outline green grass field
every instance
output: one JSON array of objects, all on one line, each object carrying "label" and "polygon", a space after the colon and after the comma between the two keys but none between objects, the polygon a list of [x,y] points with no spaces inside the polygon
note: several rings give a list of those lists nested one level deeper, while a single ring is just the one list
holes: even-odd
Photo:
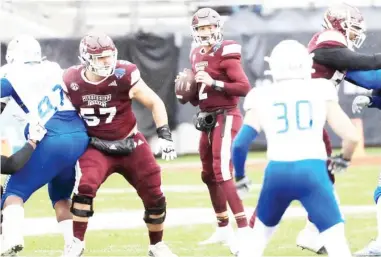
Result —
[{"label": "green grass field", "polygon": [[[209,208],[212,222],[213,218],[209,196],[200,179],[200,168],[190,165],[198,162],[198,156],[184,156],[173,162],[177,168],[168,166],[168,163],[160,162],[165,164],[163,171],[163,182],[169,209],[176,208]],[[107,228],[100,230],[89,230],[86,239],[86,249],[85,256],[147,256],[148,235],[144,227],[136,227],[129,229],[108,230]],[[211,221],[200,224],[188,224],[185,218],[181,225],[169,227],[165,230],[164,239],[175,253],[181,256],[230,256],[229,250],[225,247],[220,245],[204,246],[197,246],[198,242],[205,239],[213,233],[214,225]],[[380,169],[379,165],[366,164],[360,166],[354,165],[347,173],[337,177],[337,187],[341,200],[341,205],[373,206],[373,192],[378,180]],[[141,202],[132,189],[119,175],[113,175],[102,187],[100,192],[95,201],[95,216],[100,213],[113,213],[125,211],[133,212],[138,210],[141,215],[135,219],[124,219],[121,223],[129,224],[140,223],[143,215],[143,210]],[[266,251],[266,256],[314,256],[308,252],[300,250],[295,244],[297,234],[305,224],[305,217],[286,218],[281,224],[279,229]],[[376,221],[374,212],[368,212],[363,214],[346,214],[346,231],[352,250],[355,251],[362,247],[376,236]],[[43,235],[26,237],[26,247],[22,254],[24,256],[60,256],[63,248],[63,240],[60,234],[45,234]],[[26,218],[55,217],[49,201],[46,188],[43,188],[30,199],[26,205]],[[256,203],[258,194],[262,180],[263,172],[258,166],[248,167],[249,175],[253,182],[258,185],[244,202],[246,207],[254,207]],[[180,185],[199,189],[191,192],[184,189],[177,192],[165,189]],[[373,156],[381,156],[381,151],[377,149],[368,149],[367,154]],[[264,153],[255,153],[250,155],[250,159],[257,159],[264,158]],[[170,212],[167,220],[171,219]],[[301,206],[296,203],[292,206]]]}]

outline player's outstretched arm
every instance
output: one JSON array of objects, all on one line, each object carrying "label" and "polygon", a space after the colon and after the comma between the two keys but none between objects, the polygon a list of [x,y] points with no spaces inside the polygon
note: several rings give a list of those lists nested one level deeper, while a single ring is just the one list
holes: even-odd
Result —
[{"label": "player's outstretched arm", "polygon": [[381,69],[377,70],[362,71],[354,70],[349,70],[346,74],[345,80],[346,80],[358,86],[368,89],[381,89]]},{"label": "player's outstretched arm", "polygon": [[352,51],[348,47],[344,46],[336,46],[338,47],[320,48],[313,51],[314,55],[313,59],[317,63],[331,67],[341,71],[346,70],[370,70],[381,69],[381,53],[373,54],[365,54]]},{"label": "player's outstretched arm", "polygon": [[14,173],[22,168],[30,158],[33,152],[36,147],[36,142],[32,140],[29,140],[21,149],[9,157],[8,157],[1,155],[1,174],[10,175],[14,174]]},{"label": "player's outstretched arm", "polygon": [[342,154],[343,158],[347,160],[351,160],[353,154],[358,143],[359,139],[359,135],[357,130],[350,120],[346,113],[342,109],[337,101],[327,101],[327,121],[330,126],[333,130],[343,141]]},{"label": "player's outstretched arm", "polygon": [[136,100],[152,111],[153,118],[155,122],[157,128],[157,132],[159,139],[159,143],[158,152],[161,151],[162,153],[162,158],[167,160],[171,160],[176,159],[177,155],[175,151],[171,132],[168,125],[168,119],[166,110],[165,106],[163,102],[160,98],[152,89],[148,87],[141,77],[131,89],[129,94],[131,99],[135,99]]}]

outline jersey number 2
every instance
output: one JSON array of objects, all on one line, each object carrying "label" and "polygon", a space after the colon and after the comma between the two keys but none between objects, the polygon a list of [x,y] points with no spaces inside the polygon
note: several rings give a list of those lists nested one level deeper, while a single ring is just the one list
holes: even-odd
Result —
[{"label": "jersey number 2", "polygon": [[[95,114],[95,109],[93,108],[81,108],[80,111],[80,113],[83,118],[86,122],[88,126],[96,126],[100,124],[100,118],[96,115]],[[105,121],[106,124],[111,123],[113,119],[116,114],[116,108],[115,106],[113,107],[103,108],[99,108],[99,115],[108,115]]]},{"label": "jersey number 2", "polygon": [[[44,96],[44,98],[39,102],[38,107],[38,111],[39,117],[40,119],[44,119],[46,115],[52,111],[56,111],[58,106],[63,106],[64,104],[64,94],[61,85],[58,84],[54,86],[52,90],[52,94],[48,96]],[[57,97],[59,97],[58,101]]]},{"label": "jersey number 2", "polygon": [[199,100],[203,100],[207,99],[208,96],[207,93],[204,93],[205,87],[206,89],[206,85],[207,84],[203,83],[202,82],[201,87],[199,91]]},{"label": "jersey number 2", "polygon": [[[296,129],[299,130],[306,130],[311,129],[313,125],[312,114],[312,106],[310,102],[306,100],[300,100],[302,101],[297,101],[295,104],[295,112],[296,121],[294,121],[296,124]],[[288,107],[286,103],[274,103],[273,106],[279,109],[281,113],[281,115],[277,117],[277,120],[281,121],[282,125],[282,128],[277,131],[278,134],[286,133],[289,129],[290,122],[289,121]]]}]

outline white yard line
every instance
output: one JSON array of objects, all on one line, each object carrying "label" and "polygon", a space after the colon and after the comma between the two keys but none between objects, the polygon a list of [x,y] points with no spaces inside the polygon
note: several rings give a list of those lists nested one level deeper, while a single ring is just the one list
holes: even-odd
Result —
[{"label": "white yard line", "polygon": [[[89,223],[89,230],[114,230],[131,229],[145,227],[145,225],[142,219],[143,214],[143,210],[120,210],[122,211],[112,212],[95,213]],[[209,208],[175,208],[167,210],[166,227],[170,227],[186,225],[213,224],[215,221],[213,210]],[[60,233],[58,229],[56,221],[54,217],[45,217],[43,218],[27,218],[24,225],[25,231],[25,235],[29,236],[33,236]],[[370,206],[341,206],[344,215],[352,214],[375,213],[376,209],[374,205]],[[284,217],[287,218],[291,218],[306,217],[306,213],[302,207],[290,207]],[[253,211],[253,208],[247,208],[247,216],[250,217]],[[185,225],[184,221],[188,221]]]}]

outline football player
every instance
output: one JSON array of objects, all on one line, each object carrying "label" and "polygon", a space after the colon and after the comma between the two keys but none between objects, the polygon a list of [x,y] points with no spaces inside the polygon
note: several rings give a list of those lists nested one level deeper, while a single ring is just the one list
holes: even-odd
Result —
[{"label": "football player", "polygon": [[348,257],[352,256],[346,241],[343,220],[332,189],[332,185],[326,170],[327,155],[322,136],[322,131],[326,121],[343,140],[343,148],[340,155],[334,157],[331,164],[336,172],[346,170],[359,139],[356,129],[339,105],[337,92],[329,80],[323,79],[312,79],[312,59],[306,47],[294,40],[286,40],[279,43],[273,50],[269,59],[270,72],[274,80],[274,85],[253,89],[248,95],[245,100],[244,108],[246,112],[244,124],[233,143],[233,161],[235,170],[242,173],[251,142],[255,139],[261,129],[265,132],[268,144],[267,151],[269,162],[266,168],[265,175],[257,206],[257,217],[252,236],[245,238],[237,256],[244,257],[261,257],[284,213],[294,199],[301,202],[319,231],[329,256],[337,256]]},{"label": "football player", "polygon": [[[57,63],[44,61],[41,55],[41,47],[37,40],[29,36],[18,36],[9,43],[6,56],[7,62],[5,74],[0,80],[1,85],[0,98],[13,98],[26,114],[31,127],[40,124],[46,128],[46,136],[42,138],[32,155],[25,165],[6,180],[1,204],[3,209],[3,222],[2,227],[4,239],[1,250],[3,256],[13,255],[22,250],[24,246],[23,232],[24,204],[34,192],[46,184],[48,184],[49,197],[56,212],[57,220],[64,233],[65,246],[72,242],[72,228],[70,208],[70,199],[74,186],[76,173],[75,168],[76,162],[86,149],[89,141],[83,121],[79,116],[62,90],[62,70]],[[33,135],[29,133],[29,139],[33,139]]]},{"label": "football player", "polygon": [[156,124],[160,150],[164,159],[169,160],[177,158],[171,133],[168,125],[167,114],[164,103],[144,82],[136,65],[130,62],[122,60],[117,60],[117,50],[112,39],[108,36],[103,34],[91,34],[86,36],[80,41],[79,50],[81,65],[69,67],[64,74],[65,90],[76,109],[85,121],[88,133],[91,138],[91,145],[79,160],[79,167],[81,174],[72,202],[74,238],[70,250],[65,255],[70,256],[81,256],[85,246],[84,241],[89,218],[94,215],[93,202],[100,185],[113,173],[118,172],[135,188],[144,205],[145,210],[143,218],[147,226],[150,241],[149,248],[149,256],[162,257],[176,257],[162,240],[163,234],[163,227],[166,216],[166,199],[161,189],[161,172],[160,167],[155,159],[150,147],[142,133],[137,130],[137,121],[132,109],[132,100],[136,100],[151,110]]},{"label": "football player", "polygon": [[[373,89],[372,96],[360,95],[355,97],[352,105],[352,109],[353,113],[361,113],[364,107],[373,108],[377,108],[381,110],[381,70],[373,70],[371,71],[348,71],[346,75],[348,80],[357,85],[369,89]],[[378,235],[376,239],[371,241],[368,245],[354,254],[354,256],[381,256],[381,201],[379,201],[381,194],[381,174],[380,174],[377,186],[374,193],[374,200],[376,204],[377,220],[377,227]]]},{"label": "football player", "polygon": [[[202,132],[199,144],[199,150],[202,166],[201,179],[207,185],[214,210],[216,215],[218,227],[213,235],[206,240],[199,244],[225,243],[229,245],[232,253],[236,252],[234,241],[234,234],[229,222],[227,207],[228,203],[234,215],[238,228],[238,234],[243,234],[247,226],[247,220],[242,202],[237,192],[233,179],[231,157],[231,143],[242,124],[242,116],[238,107],[239,97],[245,97],[251,87],[241,64],[241,45],[231,40],[224,40],[222,32],[223,27],[220,15],[214,10],[210,8],[202,8],[195,13],[192,20],[192,26],[193,36],[196,47],[190,52],[190,60],[195,83],[192,83],[190,91],[195,93],[185,99],[183,92],[176,90],[177,95],[181,103],[189,102],[195,106],[199,106],[200,110],[195,119],[195,127]],[[187,73],[185,72],[178,75],[177,82]],[[244,177],[237,177],[237,181],[247,179]]]},{"label": "football player", "polygon": [[[365,32],[366,32],[365,21],[360,11],[355,7],[345,4],[331,6],[324,14],[324,30],[315,34],[308,45],[309,52],[314,54],[313,58],[314,62],[313,67],[315,71],[312,75],[313,78],[325,78],[330,80],[336,86],[345,79],[346,70],[372,70],[381,68],[381,54],[365,54],[356,52],[355,49],[360,47],[363,43],[366,37]],[[312,251],[316,253],[324,253],[318,231],[314,225],[307,220],[306,226],[299,234],[297,240],[297,245],[301,247]],[[326,130],[323,130],[323,136],[327,151],[329,157],[332,152],[332,148],[329,136]],[[329,174],[332,182],[335,182],[333,173],[328,169]]]}]

